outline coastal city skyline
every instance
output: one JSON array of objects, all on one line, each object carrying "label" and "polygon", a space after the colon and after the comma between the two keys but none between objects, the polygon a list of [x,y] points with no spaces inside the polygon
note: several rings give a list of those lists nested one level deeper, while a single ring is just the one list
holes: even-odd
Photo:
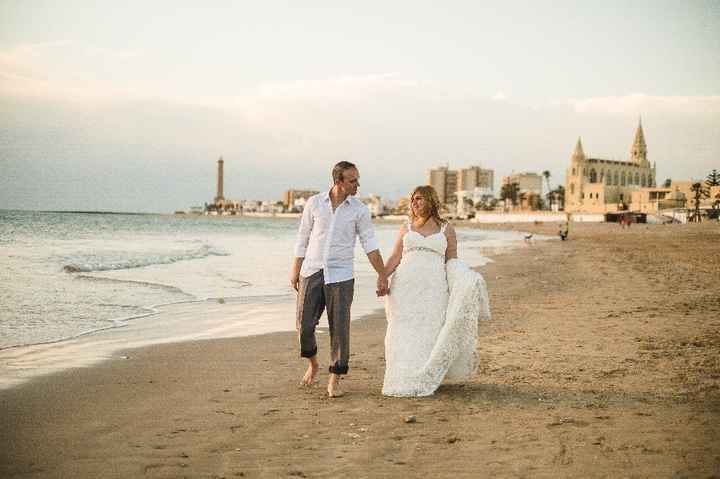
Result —
[{"label": "coastal city skyline", "polygon": [[0,208],[168,212],[212,199],[215,174],[212,162],[222,155],[227,161],[225,188],[235,198],[278,199],[288,188],[319,189],[328,188],[330,167],[342,159],[358,164],[361,176],[360,192],[398,200],[416,185],[425,183],[428,170],[445,164],[458,169],[475,166],[494,171],[496,193],[500,178],[519,172],[550,171],[552,187],[565,184],[567,165],[580,136],[587,156],[628,162],[633,130],[642,116],[650,161],[658,163],[657,179],[703,179],[720,159],[720,38],[720,5],[715,1],[582,4],[567,3],[419,5],[415,3],[337,5],[319,2],[294,7],[271,2],[262,5],[197,7],[159,2],[152,5],[79,2],[71,5],[3,3],[0,13]]},{"label": "coastal city skyline", "polygon": [[[642,216],[652,214],[662,221],[667,218],[677,219],[678,215],[692,215],[697,221],[703,213],[716,217],[716,210],[720,204],[720,174],[714,168],[705,179],[681,178],[667,178],[658,185],[657,162],[650,161],[642,121],[638,120],[628,162],[597,156],[587,156],[584,151],[581,137],[577,142],[566,171],[565,185],[552,186],[550,170],[515,172],[502,178],[500,191],[496,195],[494,170],[475,165],[454,170],[449,164],[428,169],[426,183],[435,189],[442,213],[450,218],[473,219],[491,212],[500,213],[522,213],[544,211],[602,215],[609,214],[606,219],[615,215],[636,214]],[[224,191],[224,158],[217,159],[216,194],[212,201],[174,211],[177,214],[234,215],[268,216],[301,214],[308,200],[324,189],[301,189],[295,186],[283,192],[281,200],[265,200],[226,197]],[[371,193],[357,196],[369,209],[373,217],[393,217],[405,214],[409,205],[409,197],[385,198]],[[485,219],[495,221],[498,217],[492,216]]]}]

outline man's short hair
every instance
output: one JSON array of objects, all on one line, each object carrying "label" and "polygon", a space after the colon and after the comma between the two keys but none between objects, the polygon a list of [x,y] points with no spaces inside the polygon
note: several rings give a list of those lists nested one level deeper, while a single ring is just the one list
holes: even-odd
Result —
[{"label": "man's short hair", "polygon": [[351,169],[357,169],[356,165],[350,162],[346,161],[341,161],[336,164],[333,168],[332,173],[333,183],[344,180],[343,175],[344,171]]}]

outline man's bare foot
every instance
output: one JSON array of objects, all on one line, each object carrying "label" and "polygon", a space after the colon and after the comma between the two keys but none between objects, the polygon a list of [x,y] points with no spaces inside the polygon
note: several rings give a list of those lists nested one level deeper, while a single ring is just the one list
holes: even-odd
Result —
[{"label": "man's bare foot", "polygon": [[340,377],[336,374],[331,373],[329,377],[328,385],[327,390],[329,398],[338,398],[344,396],[345,393],[339,388],[339,383]]},{"label": "man's bare foot", "polygon": [[311,361],[305,374],[302,379],[300,384],[303,386],[311,386],[317,382],[317,375],[319,370],[319,366],[317,362]]}]

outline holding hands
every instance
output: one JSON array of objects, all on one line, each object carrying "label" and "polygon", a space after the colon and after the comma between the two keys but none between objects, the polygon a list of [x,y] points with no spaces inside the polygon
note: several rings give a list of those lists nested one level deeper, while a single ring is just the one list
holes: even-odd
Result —
[{"label": "holding hands", "polygon": [[376,294],[379,297],[389,294],[388,277],[383,274],[378,275]]}]

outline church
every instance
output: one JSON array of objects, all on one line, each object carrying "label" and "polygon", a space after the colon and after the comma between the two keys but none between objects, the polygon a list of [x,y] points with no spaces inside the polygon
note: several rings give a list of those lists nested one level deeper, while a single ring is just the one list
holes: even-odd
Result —
[{"label": "church", "polygon": [[618,161],[586,157],[579,137],[571,159],[571,165],[566,171],[565,200],[565,211],[572,212],[606,213],[627,210],[632,200],[632,193],[644,188],[656,188],[656,168],[647,160],[647,148],[641,121],[639,122],[632,147],[629,161]]}]

